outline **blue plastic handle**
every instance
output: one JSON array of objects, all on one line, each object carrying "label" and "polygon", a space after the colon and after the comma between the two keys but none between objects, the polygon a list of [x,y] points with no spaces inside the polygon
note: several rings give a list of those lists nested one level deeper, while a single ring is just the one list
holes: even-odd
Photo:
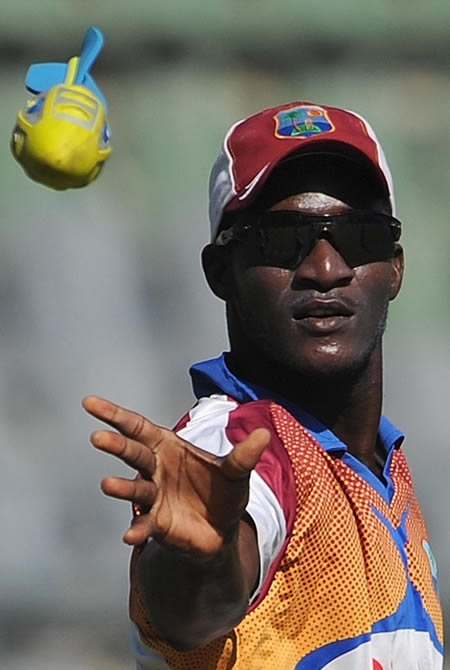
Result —
[{"label": "blue plastic handle", "polygon": [[88,29],[83,42],[79,59],[78,71],[74,83],[83,85],[90,70],[96,60],[104,45],[104,38],[102,32],[97,28],[92,26]]}]

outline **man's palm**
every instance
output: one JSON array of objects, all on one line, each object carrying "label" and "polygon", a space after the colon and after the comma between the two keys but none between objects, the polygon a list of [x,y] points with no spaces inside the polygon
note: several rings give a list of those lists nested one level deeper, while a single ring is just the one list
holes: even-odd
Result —
[{"label": "man's palm", "polygon": [[248,499],[249,477],[269,440],[269,432],[263,428],[255,430],[225,457],[220,458],[199,449],[177,436],[174,432],[157,426],[142,416],[95,396],[89,396],[82,402],[86,411],[116,429],[118,433],[104,430],[93,433],[91,440],[94,446],[117,457],[141,474],[134,480],[114,477],[103,479],[102,489],[107,495],[131,501],[140,511],[124,537],[124,541],[134,545],[142,543],[150,537],[171,547],[205,556],[212,555],[218,551],[227,537],[237,526],[244,512]]}]

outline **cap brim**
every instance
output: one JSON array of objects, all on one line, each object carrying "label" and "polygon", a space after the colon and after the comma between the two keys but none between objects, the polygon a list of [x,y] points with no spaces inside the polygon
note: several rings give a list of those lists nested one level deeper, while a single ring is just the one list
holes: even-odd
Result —
[{"label": "cap brim", "polygon": [[337,156],[348,159],[366,169],[368,174],[380,185],[383,193],[390,201],[393,210],[391,186],[385,173],[365,152],[352,145],[336,139],[323,139],[319,141],[314,139],[308,142],[307,139],[303,145],[286,151],[267,164],[264,171],[260,172],[243,194],[232,199],[225,208],[225,212],[249,207],[261,193],[265,185],[276,169],[292,160],[312,155]]}]

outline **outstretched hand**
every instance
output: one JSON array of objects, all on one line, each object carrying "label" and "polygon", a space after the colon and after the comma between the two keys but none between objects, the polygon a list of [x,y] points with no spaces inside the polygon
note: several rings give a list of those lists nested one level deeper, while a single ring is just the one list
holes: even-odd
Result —
[{"label": "outstretched hand", "polygon": [[117,457],[140,474],[139,478],[106,477],[100,486],[106,495],[128,501],[140,507],[142,513],[135,518],[123,538],[128,545],[139,545],[151,537],[166,546],[208,557],[219,551],[225,541],[237,528],[248,501],[250,472],[256,465],[270,439],[270,433],[264,428],[255,429],[225,457],[217,457],[196,447],[179,437],[172,431],[154,424],[143,416],[96,396],[87,396],[83,402],[83,407],[90,414],[118,431],[98,430],[90,436],[94,447]]}]

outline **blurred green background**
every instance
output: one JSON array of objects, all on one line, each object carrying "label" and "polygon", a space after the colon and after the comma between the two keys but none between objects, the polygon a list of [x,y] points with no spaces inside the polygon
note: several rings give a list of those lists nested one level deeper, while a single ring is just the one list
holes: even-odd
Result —
[{"label": "blurred green background", "polygon": [[[373,125],[385,149],[395,179],[399,219],[403,221],[407,268],[403,292],[392,307],[385,347],[386,369],[385,412],[408,433],[406,447],[438,560],[444,606],[450,610],[449,457],[446,421],[450,395],[449,205],[450,187],[450,5],[443,0],[404,0],[299,2],[174,0],[170,2],[100,0],[17,0],[3,5],[0,32],[1,137],[0,190],[4,216],[0,230],[0,430],[3,458],[0,514],[4,533],[0,558],[0,667],[5,670],[133,668],[127,645],[127,548],[120,543],[129,518],[129,507],[105,500],[97,486],[104,474],[125,474],[125,469],[89,448],[88,435],[95,425],[80,409],[81,397],[97,392],[140,411],[159,422],[171,426],[193,401],[186,371],[191,362],[218,354],[227,346],[222,305],[208,292],[200,270],[199,253],[208,238],[207,178],[227,128],[235,121],[266,106],[298,99],[347,107],[365,116]],[[25,100],[24,75],[31,62],[64,61],[77,54],[88,25],[100,26],[108,41],[93,74],[108,98],[115,152],[98,181],[82,191],[57,193],[30,182],[9,153],[8,144],[17,111]]]}]

